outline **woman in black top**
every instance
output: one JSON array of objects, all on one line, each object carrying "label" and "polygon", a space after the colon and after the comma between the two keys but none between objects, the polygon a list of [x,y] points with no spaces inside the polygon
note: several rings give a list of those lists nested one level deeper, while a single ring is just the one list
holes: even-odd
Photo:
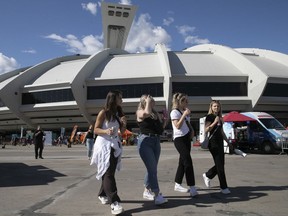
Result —
[{"label": "woman in black top", "polygon": [[137,122],[139,126],[141,133],[138,138],[138,149],[140,156],[144,163],[147,170],[144,178],[144,182],[145,190],[144,188],[143,198],[150,200],[154,200],[155,204],[158,205],[168,202],[166,198],[161,195],[158,182],[157,172],[157,168],[161,150],[160,141],[160,136],[163,132],[163,126],[162,122],[158,113],[154,110],[155,102],[152,96],[148,95],[142,95],[136,114]]},{"label": "woman in black top", "polygon": [[217,174],[220,182],[221,193],[226,194],[230,194],[230,191],[227,185],[224,166],[225,162],[224,151],[224,147],[223,140],[229,143],[227,138],[223,130],[223,122],[221,105],[219,101],[213,100],[210,104],[209,110],[205,120],[205,133],[211,132],[209,133],[214,135],[210,138],[208,147],[210,152],[212,155],[215,165],[211,168],[205,173],[203,174],[203,178],[206,186],[210,188],[210,182]]}]

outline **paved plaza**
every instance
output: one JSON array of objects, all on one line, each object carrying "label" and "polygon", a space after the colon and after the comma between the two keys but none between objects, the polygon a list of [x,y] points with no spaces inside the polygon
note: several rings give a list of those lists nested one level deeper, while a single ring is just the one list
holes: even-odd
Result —
[{"label": "paved plaza", "polygon": [[[116,173],[116,177],[119,194],[122,200],[122,205],[126,211],[120,215],[152,215],[179,216],[186,215],[209,216],[223,216],[227,215],[238,216],[286,216],[288,211],[288,156],[275,154],[269,155],[251,153],[245,158],[235,155],[226,155],[226,174],[229,187],[232,193],[228,195],[219,194],[219,182],[216,177],[212,182],[212,188],[206,189],[201,174],[208,169],[213,163],[210,153],[198,147],[193,147],[191,153],[193,160],[196,182],[199,194],[197,198],[190,198],[188,193],[174,192],[174,178],[178,161],[178,155],[172,142],[161,143],[162,149],[158,172],[160,188],[164,196],[170,201],[162,206],[155,206],[153,202],[142,198],[143,188],[144,166],[138,154],[136,146],[124,146],[124,153],[122,159],[122,170]],[[56,146],[45,146],[43,155],[44,159],[34,159],[33,146],[15,146],[7,145],[5,149],[0,149],[0,169],[1,173],[0,180],[0,216],[86,216],[111,215],[110,206],[101,204],[97,197],[100,183],[95,177],[95,166],[90,166],[86,154],[85,145],[76,145],[71,148]],[[184,178],[183,186],[186,186]]]}]

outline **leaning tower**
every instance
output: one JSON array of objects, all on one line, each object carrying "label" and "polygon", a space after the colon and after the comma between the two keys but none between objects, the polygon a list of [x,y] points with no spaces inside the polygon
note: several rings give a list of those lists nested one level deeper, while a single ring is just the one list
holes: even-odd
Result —
[{"label": "leaning tower", "polygon": [[136,6],[129,5],[125,5],[110,3],[103,2],[101,3],[102,13],[102,20],[104,39],[104,48],[115,48],[124,49],[127,39],[137,8]]}]

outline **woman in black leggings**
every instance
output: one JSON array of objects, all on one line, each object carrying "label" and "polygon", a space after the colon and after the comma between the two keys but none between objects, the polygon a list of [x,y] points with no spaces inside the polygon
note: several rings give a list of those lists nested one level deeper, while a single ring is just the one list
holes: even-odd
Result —
[{"label": "woman in black leggings", "polygon": [[224,166],[225,162],[224,147],[223,140],[225,140],[228,144],[229,142],[223,130],[223,122],[221,105],[219,101],[213,100],[210,104],[209,110],[205,120],[205,133],[209,133],[213,135],[210,138],[208,147],[211,154],[213,158],[215,165],[211,168],[205,173],[203,173],[203,177],[206,187],[210,187],[210,182],[217,174],[219,179],[220,185],[221,193],[225,194],[229,194],[231,193],[227,185],[225,171]]},{"label": "woman in black leggings", "polygon": [[[195,180],[192,159],[190,154],[191,150],[191,138],[194,133],[192,128],[190,124],[190,110],[187,108],[188,104],[188,99],[186,94],[180,93],[176,93],[173,95],[172,106],[172,110],[170,114],[173,130],[173,134],[174,144],[179,154],[179,159],[178,166],[175,177],[175,183],[174,190],[181,192],[189,192],[192,197],[196,196],[198,193],[195,187]],[[189,187],[189,190],[181,185],[185,174],[186,182]]]}]

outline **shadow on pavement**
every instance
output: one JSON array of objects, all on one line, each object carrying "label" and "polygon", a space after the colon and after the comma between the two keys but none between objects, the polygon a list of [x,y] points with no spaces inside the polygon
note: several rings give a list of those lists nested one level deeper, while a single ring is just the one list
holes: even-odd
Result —
[{"label": "shadow on pavement", "polygon": [[42,185],[47,185],[47,184],[56,180],[56,177],[61,177],[66,176],[62,174],[43,166],[38,165],[36,166],[29,166],[23,163],[1,163],[0,166],[0,171],[1,175],[0,180],[0,187],[12,187],[21,186]]},{"label": "shadow on pavement", "polygon": [[[253,199],[257,199],[264,196],[268,196],[268,191],[284,191],[288,189],[288,185],[286,186],[267,186],[249,187],[245,186],[241,187],[230,188],[231,194],[227,195],[221,194],[218,189],[201,189],[204,191],[209,192],[204,194],[198,189],[199,195],[196,197],[192,198],[188,196],[165,196],[168,200],[168,202],[160,206],[155,206],[153,201],[126,200],[122,200],[121,204],[122,203],[137,203],[141,204],[142,202],[142,207],[138,208],[130,209],[120,215],[125,215],[129,216],[139,212],[158,210],[162,208],[165,209],[174,208],[176,207],[190,205],[201,208],[208,208],[213,206],[213,204],[220,203],[226,203],[248,201]],[[187,214],[194,214],[193,209],[191,209],[191,213],[186,211]]]}]

